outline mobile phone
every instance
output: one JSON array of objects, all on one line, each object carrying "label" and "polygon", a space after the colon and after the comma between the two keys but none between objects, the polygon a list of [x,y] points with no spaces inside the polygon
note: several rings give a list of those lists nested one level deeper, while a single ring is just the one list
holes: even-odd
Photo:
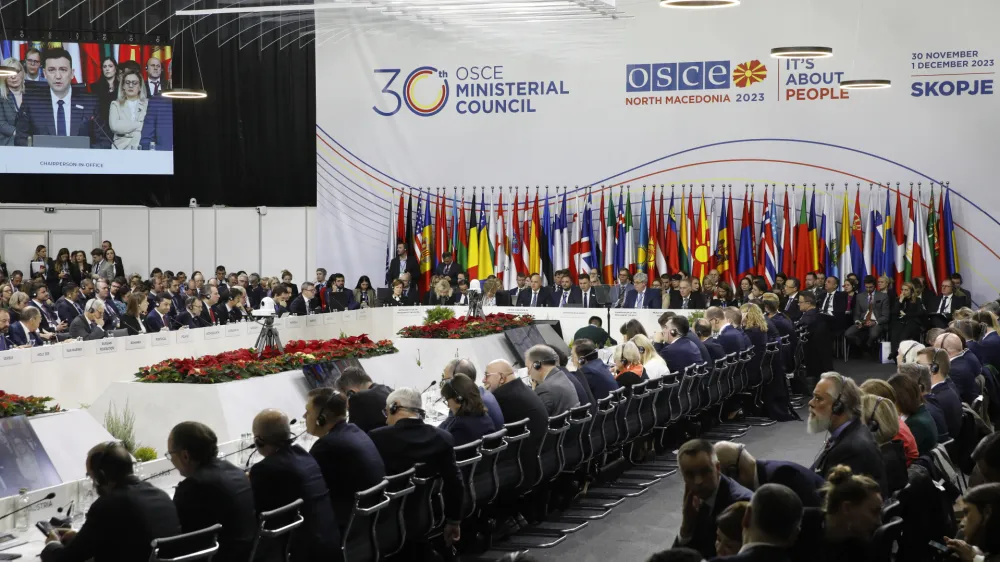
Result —
[{"label": "mobile phone", "polygon": [[53,531],[54,527],[47,521],[43,521],[36,522],[35,526],[43,535],[47,536]]},{"label": "mobile phone", "polygon": [[950,551],[947,546],[941,543],[934,541],[929,541],[928,545],[937,551],[945,553],[951,552]]}]

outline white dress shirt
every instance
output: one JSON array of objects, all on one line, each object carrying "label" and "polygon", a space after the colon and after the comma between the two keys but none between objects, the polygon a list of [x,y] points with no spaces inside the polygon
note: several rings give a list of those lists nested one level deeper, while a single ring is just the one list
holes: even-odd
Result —
[{"label": "white dress shirt", "polygon": [[[69,87],[64,98],[61,98],[63,102],[64,117],[65,123],[65,128],[67,136],[72,136],[72,130],[71,126],[72,120],[71,116],[72,110],[72,87]],[[58,133],[58,111],[60,98],[56,96],[55,92],[50,87],[50,92],[54,128],[54,132]]]}]

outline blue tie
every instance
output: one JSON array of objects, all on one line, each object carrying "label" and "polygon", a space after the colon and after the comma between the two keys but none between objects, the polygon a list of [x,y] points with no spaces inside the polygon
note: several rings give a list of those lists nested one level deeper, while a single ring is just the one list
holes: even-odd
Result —
[{"label": "blue tie", "polygon": [[66,124],[65,119],[64,100],[58,100],[58,106],[56,118],[57,122],[57,136],[67,136]]}]

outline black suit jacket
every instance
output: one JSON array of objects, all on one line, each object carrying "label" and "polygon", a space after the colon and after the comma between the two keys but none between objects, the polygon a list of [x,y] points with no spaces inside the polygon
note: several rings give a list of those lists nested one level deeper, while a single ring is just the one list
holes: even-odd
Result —
[{"label": "black suit jacket", "polygon": [[[304,296],[300,294],[300,295],[291,301],[289,305],[289,312],[298,316],[305,316],[308,314],[306,306],[306,302]],[[310,304],[310,311],[316,311],[317,309]]]},{"label": "black suit jacket", "polygon": [[[516,306],[523,307],[530,307],[533,293],[533,292],[529,286],[526,290],[522,290],[518,296]],[[549,291],[547,287],[542,287],[539,290],[536,300],[536,306],[541,307],[550,306],[551,299],[549,295]]]},{"label": "black suit jacket", "polygon": [[[416,282],[419,271],[419,260],[414,257],[409,256],[406,261],[406,266],[404,271],[400,271],[400,260],[398,256],[391,259],[389,270],[389,277],[388,281],[391,285],[392,280],[398,279],[401,274],[405,271],[410,273],[411,284]],[[457,271],[456,271],[453,285],[457,285]],[[459,269],[458,265],[454,264],[455,269]]]},{"label": "black suit jacket", "polygon": [[821,507],[821,501],[818,491],[825,483],[824,479],[808,468],[793,462],[761,460],[756,460],[758,482],[760,486],[769,483],[780,484],[789,488],[799,496],[803,503],[803,507]]},{"label": "black suit jacket", "polygon": [[928,404],[938,408],[942,413],[945,420],[949,435],[956,438],[960,435],[961,431],[963,412],[962,402],[953,383],[950,378],[943,382],[933,386],[929,393],[924,397]]},{"label": "black suit jacket", "polygon": [[428,470],[441,476],[443,481],[444,513],[448,521],[459,521],[463,497],[462,476],[456,464],[453,437],[445,430],[426,424],[420,419],[409,418],[399,420],[392,426],[383,427],[371,432],[370,436],[383,459],[387,474],[396,474],[406,471],[417,463],[424,463]]},{"label": "black suit jacket", "polygon": [[729,556],[723,556],[712,559],[712,562],[789,562],[789,550],[775,546],[762,544],[745,550],[737,554]]},{"label": "black suit jacket", "polygon": [[340,548],[340,536],[329,494],[321,469],[313,457],[297,444],[283,447],[251,467],[250,476],[255,508],[258,513],[276,509],[299,499],[305,501],[299,510],[305,522],[291,534],[291,556],[296,560],[305,560],[318,562],[332,560]]},{"label": "black suit jacket", "polygon": [[[57,132],[55,118],[50,91],[48,87],[29,89],[25,91],[17,124],[16,146],[28,146],[28,136],[42,135],[55,136]],[[64,108],[69,114],[69,126],[66,132],[68,136],[80,136],[89,138],[91,148],[110,148],[112,140],[108,127],[104,126],[103,133],[95,123],[99,113],[99,102],[96,96],[86,93],[85,87],[72,87],[72,99]]]},{"label": "black suit jacket", "polygon": [[[582,290],[577,286],[573,286],[568,290],[567,304],[582,304]],[[563,295],[563,290],[558,290],[553,292],[550,301],[550,306],[555,307],[559,307],[562,301]]]},{"label": "black suit jacket", "polygon": [[[458,274],[463,271],[460,265],[454,261],[450,264],[447,264],[448,268],[446,272],[446,264],[440,262],[434,270],[434,275],[445,275],[449,277],[451,282],[452,287],[457,287],[458,278]],[[396,261],[398,269],[398,258]],[[391,272],[391,264],[390,266],[390,274]],[[393,278],[390,278],[390,283]],[[408,267],[409,265],[409,259],[408,261]]]},{"label": "black suit jacket", "polygon": [[195,316],[185,309],[174,319],[176,325],[181,326],[186,326],[191,329],[203,327],[211,324],[204,323],[206,322],[203,316]]},{"label": "black suit jacket", "polygon": [[364,491],[378,484],[386,474],[384,464],[378,450],[369,436],[354,424],[343,421],[336,424],[328,433],[313,444],[310,453],[317,461],[328,487],[337,522],[341,527],[345,526],[352,511],[356,492]]},{"label": "black suit jacket", "polygon": [[[869,429],[860,420],[855,419],[840,433],[836,440],[828,441],[823,450],[811,467],[818,475],[825,479],[832,468],[838,465],[844,465],[849,466],[854,474],[864,474],[870,476],[881,485],[883,496],[887,496],[887,484],[884,463],[879,449]],[[829,342],[824,343],[829,347]]]},{"label": "black suit jacket", "polygon": [[797,322],[802,315],[802,313],[799,308],[798,299],[798,293],[793,297],[786,297],[786,300],[782,310],[793,322]]},{"label": "black suit jacket", "polygon": [[683,373],[684,369],[693,364],[700,363],[702,360],[700,352],[697,345],[685,337],[681,337],[674,341],[674,343],[663,346],[659,353],[666,363],[671,373]]},{"label": "black suit jacket", "polygon": [[805,361],[808,375],[818,378],[822,373],[833,370],[832,349],[830,341],[829,323],[814,309],[801,314],[800,322],[808,328],[809,333],[808,340],[805,344]]},{"label": "black suit jacket", "polygon": [[[848,316],[843,313],[847,306],[847,294],[841,291],[837,291],[831,294],[823,291],[822,295],[817,297],[816,308],[823,316],[828,321],[831,331],[839,330],[845,328],[845,316],[847,322],[853,321],[853,317]],[[832,299],[832,307],[827,315],[827,298]]]},{"label": "black suit jacket", "polygon": [[71,338],[83,338],[85,341],[102,339],[106,336],[104,330],[99,326],[91,326],[91,324],[84,315],[80,315],[69,325],[69,334]]},{"label": "black suit jacket", "polygon": [[519,454],[521,465],[525,472],[525,482],[532,483],[537,479],[537,466],[538,450],[542,438],[546,433],[548,425],[548,414],[545,405],[532,389],[518,380],[504,384],[494,391],[493,395],[500,407],[505,422],[510,423],[521,421],[526,418],[530,420],[527,425],[530,434],[523,444]]},{"label": "black suit jacket", "polygon": [[148,560],[151,551],[150,544],[153,539],[178,535],[182,530],[174,504],[167,493],[152,485],[130,476],[127,482],[107,494],[99,496],[87,513],[86,520],[74,539],[65,546],[58,542],[49,543],[40,555],[43,562],[82,561],[92,559],[96,562],[132,562]]},{"label": "black suit jacket", "polygon": [[738,501],[749,501],[752,496],[752,492],[742,486],[734,480],[724,475],[720,475],[716,499],[711,512],[704,512],[695,523],[692,536],[686,544],[681,544],[679,535],[675,542],[673,547],[684,546],[697,550],[707,559],[715,558],[716,552],[715,543],[717,534],[716,517],[732,504]]},{"label": "black suit jacket", "polygon": [[512,306],[511,298],[510,294],[506,291],[500,290],[495,294],[496,306]]},{"label": "black suit jacket", "polygon": [[60,297],[56,303],[56,310],[61,321],[65,321],[69,325],[77,316],[81,314],[82,307],[78,309],[75,303],[69,300],[64,297]]},{"label": "black suit jacket", "polygon": [[169,315],[161,316],[158,311],[153,310],[146,315],[144,322],[147,332],[152,333],[156,333],[162,330],[170,331],[170,326],[173,321]]},{"label": "black suit jacket", "polygon": [[379,427],[385,427],[386,419],[382,412],[386,407],[386,399],[393,389],[387,386],[375,383],[367,389],[350,395],[348,399],[349,418],[350,422],[367,433]]},{"label": "black suit jacket", "polygon": [[[455,300],[459,293],[457,289],[454,289],[452,295],[443,297],[439,295],[436,291],[432,291],[428,292],[422,304],[429,306],[449,306],[454,304]],[[393,304],[389,306],[396,306]]]},{"label": "black suit jacket", "polygon": [[244,562],[248,559],[257,530],[257,522],[254,509],[254,497],[250,482],[243,470],[224,460],[212,459],[178,484],[173,499],[183,532],[192,532],[220,523],[223,527],[218,536],[220,548],[213,560],[219,562]]},{"label": "black suit jacket", "polygon": [[120,327],[127,329],[129,337],[142,333],[142,321],[136,317],[126,314],[121,316],[120,321],[121,319]]},{"label": "black suit jacket", "polygon": [[706,348],[709,352],[711,356],[713,362],[726,356],[726,352],[725,351],[720,344],[710,338],[711,339],[706,340],[703,342]]},{"label": "black suit jacket", "polygon": [[[689,296],[689,300],[687,309],[703,309],[707,308],[704,294],[700,292],[692,292]],[[674,309],[682,309],[683,299],[679,291],[670,291],[669,308]]]},{"label": "black suit jacket", "polygon": [[225,325],[231,322],[238,322],[242,320],[242,312],[237,306],[230,310],[227,310],[227,306],[225,302],[219,302],[215,307],[214,311],[219,325]]}]

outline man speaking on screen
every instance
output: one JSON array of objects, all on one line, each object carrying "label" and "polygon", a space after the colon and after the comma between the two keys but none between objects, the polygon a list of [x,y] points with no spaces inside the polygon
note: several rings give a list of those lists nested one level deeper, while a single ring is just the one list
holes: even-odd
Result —
[{"label": "man speaking on screen", "polygon": [[77,136],[90,138],[90,148],[109,148],[110,140],[105,127],[96,120],[98,101],[96,97],[72,86],[73,76],[73,63],[71,55],[64,48],[48,48],[42,54],[42,67],[48,88],[34,88],[24,94],[23,109],[24,115],[18,120],[16,145],[28,147],[30,138],[40,135],[66,137]]}]

